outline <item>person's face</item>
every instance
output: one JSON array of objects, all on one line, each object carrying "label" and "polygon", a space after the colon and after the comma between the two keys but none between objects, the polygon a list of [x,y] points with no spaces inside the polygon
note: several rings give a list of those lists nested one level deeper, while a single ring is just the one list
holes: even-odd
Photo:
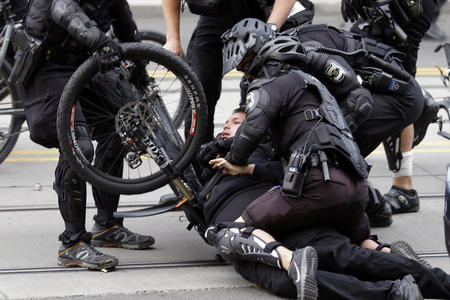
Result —
[{"label": "person's face", "polygon": [[234,113],[226,120],[221,137],[224,138],[229,138],[234,137],[237,130],[240,126],[245,118],[245,114],[241,112],[236,112],[238,113]]},{"label": "person's face", "polygon": [[255,78],[249,74],[249,70],[252,62],[255,56],[255,54],[253,53],[249,53],[249,54],[245,56],[243,60],[240,62],[236,68],[237,70],[242,72],[244,73],[246,78],[252,80]]}]

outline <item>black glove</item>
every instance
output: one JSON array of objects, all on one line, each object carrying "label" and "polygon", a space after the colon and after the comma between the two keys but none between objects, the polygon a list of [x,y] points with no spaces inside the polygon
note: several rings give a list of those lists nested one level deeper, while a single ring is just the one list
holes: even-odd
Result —
[{"label": "black glove", "polygon": [[111,70],[115,67],[120,66],[121,58],[120,54],[121,52],[120,46],[112,40],[108,38],[106,42],[102,45],[96,49],[95,54],[98,58],[98,62],[100,70],[103,73],[107,71]]},{"label": "black glove", "polygon": [[148,61],[144,60],[139,60],[134,62],[134,66],[130,72],[129,82],[140,88],[142,87],[146,87],[150,83],[150,79],[147,72],[146,67],[148,63]]},{"label": "black glove", "polygon": [[374,105],[371,95],[369,91],[363,88],[358,88],[347,94],[347,95],[340,105],[343,115],[352,133],[354,133],[360,125],[361,125],[370,118]]},{"label": "black glove", "polygon": [[219,155],[225,155],[229,150],[233,141],[233,138],[227,138],[223,139],[219,137],[210,142],[206,144],[202,145],[197,156],[197,160],[200,165],[204,166],[208,164],[211,159],[215,159]]},{"label": "black glove", "polygon": [[355,22],[358,18],[358,13],[351,5],[353,0],[341,0],[341,12],[345,22],[347,22],[349,19],[351,23]]}]

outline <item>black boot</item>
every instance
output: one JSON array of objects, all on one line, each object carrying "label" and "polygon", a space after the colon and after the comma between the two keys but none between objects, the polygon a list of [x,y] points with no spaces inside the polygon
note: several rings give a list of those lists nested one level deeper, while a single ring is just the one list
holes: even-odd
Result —
[{"label": "black boot", "polygon": [[405,190],[400,188],[396,186],[392,186],[391,188],[383,197],[387,202],[391,209],[393,214],[402,213],[417,212],[420,208],[420,204],[418,195],[416,190],[412,189],[413,190]]},{"label": "black boot", "polygon": [[392,212],[390,207],[387,203],[385,198],[381,194],[379,191],[371,186],[369,186],[369,202],[366,210],[370,223],[371,227],[387,227],[391,225],[393,221],[392,216]]}]

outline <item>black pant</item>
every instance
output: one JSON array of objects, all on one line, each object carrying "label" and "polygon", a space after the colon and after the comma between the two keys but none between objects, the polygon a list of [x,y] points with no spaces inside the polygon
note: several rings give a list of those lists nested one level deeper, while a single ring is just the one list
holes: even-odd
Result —
[{"label": "black pant", "polygon": [[[50,62],[46,62],[39,66],[28,83],[24,88],[25,95],[24,104],[27,122],[30,130],[30,138],[37,143],[46,147],[59,147],[56,131],[56,113],[60,97],[67,82],[75,70],[75,66],[67,66]],[[54,188],[58,195],[60,211],[65,223],[65,230],[59,238],[66,244],[71,244],[77,242],[85,232],[86,198],[86,192],[85,181],[76,174],[63,155],[60,155],[55,172],[55,181]],[[116,82],[114,75],[108,73],[93,78],[89,87],[83,93],[79,105],[76,110],[75,119],[76,126],[88,126],[90,121],[100,123],[89,114],[101,107],[102,100],[97,91],[105,93],[109,90],[126,90],[128,86],[118,89],[117,84],[127,85],[127,82]],[[95,125],[95,132],[97,143],[94,166],[114,176],[121,176],[123,159],[117,159],[122,150],[119,138],[102,135],[103,132],[111,132],[112,123],[104,123]],[[120,195],[108,193],[93,187],[93,194],[98,213],[94,218],[97,223],[107,227],[121,223],[123,219],[114,219],[113,214],[117,209]],[[89,107],[90,101],[83,101],[83,99],[93,100],[95,104]],[[127,96],[122,99],[132,99]],[[103,91],[101,85],[105,85]],[[83,111],[78,107],[82,107]]]},{"label": "black pant", "polygon": [[[201,16],[193,33],[188,46],[187,53],[187,58],[193,70],[198,76],[203,88],[207,100],[208,110],[207,132],[204,138],[204,142],[208,142],[214,138],[214,114],[216,105],[221,93],[222,69],[222,47],[221,36],[224,32],[232,27],[236,21],[233,17],[230,12],[223,12],[221,16],[211,17]],[[240,99],[229,99],[236,102],[236,107],[238,106]]]},{"label": "black pant", "polygon": [[[318,282],[320,299],[387,299],[396,280],[403,278],[406,274],[411,274],[415,279],[424,297],[450,299],[450,276],[438,268],[428,269],[416,262],[394,254],[390,254],[361,248],[351,243],[349,239],[331,228],[308,228],[294,233],[288,232],[275,238],[288,248],[293,250],[309,245],[315,247],[318,253],[319,261],[318,271],[316,277]],[[234,264],[236,271],[249,280],[258,284],[275,294],[285,297],[296,297],[296,288],[286,271],[263,264],[237,260]],[[219,210],[215,219],[222,221],[233,221],[241,212],[235,211],[237,207],[242,207],[251,203],[254,199],[249,191],[242,197],[235,197],[232,202],[237,201],[239,206],[229,202]],[[229,220],[226,216],[232,216]]]},{"label": "black pant", "polygon": [[377,93],[373,93],[374,107],[370,117],[366,122],[362,124],[354,134],[355,139],[360,149],[361,155],[365,157],[378,147],[378,146],[386,137],[393,136],[400,133],[407,126],[415,122],[422,112],[424,102],[422,93],[420,87],[415,79],[412,79],[403,95],[399,95],[386,93],[381,94]]},{"label": "black pant", "polygon": [[[277,239],[290,249],[302,248],[309,245],[314,247],[318,253],[319,263],[317,277],[319,288],[319,298],[324,299],[387,299],[395,280],[400,279],[410,273],[415,279],[424,297],[450,299],[450,276],[438,268],[428,269],[417,262],[400,256],[362,248],[350,243],[349,239],[330,228],[314,228]],[[287,297],[295,297],[296,291],[291,279],[284,270],[277,269],[266,265],[239,261],[235,263],[236,270],[244,277],[263,286],[276,294]]]},{"label": "black pant", "polygon": [[407,45],[399,50],[405,53],[405,60],[403,64],[405,68],[411,75],[415,76],[416,70],[416,65],[418,57],[418,52],[421,41],[425,34],[428,30],[432,22],[436,19],[439,12],[439,5],[440,5],[438,0],[422,0],[423,13],[419,16],[411,20],[405,24],[400,24],[402,28],[405,32],[408,37],[407,40]]},{"label": "black pant", "polygon": [[246,225],[259,228],[277,236],[288,230],[294,232],[311,226],[324,225],[334,225],[354,242],[359,244],[370,236],[370,225],[365,210],[368,199],[368,188],[366,180],[359,179],[346,169],[329,167],[329,180],[324,181],[322,170],[317,167],[313,167],[307,173],[301,196],[297,197],[285,195],[280,188],[271,190],[256,199],[246,207],[242,215]]}]

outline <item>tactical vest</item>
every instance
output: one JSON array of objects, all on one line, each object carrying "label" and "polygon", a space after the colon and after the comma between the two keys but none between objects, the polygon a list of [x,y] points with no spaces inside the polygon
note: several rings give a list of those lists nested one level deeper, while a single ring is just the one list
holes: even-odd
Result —
[{"label": "tactical vest", "polygon": [[301,148],[306,149],[305,153],[313,153],[319,150],[332,150],[337,152],[354,170],[362,179],[368,177],[369,168],[368,164],[361,155],[358,147],[343,117],[340,109],[335,99],[323,84],[319,82],[316,78],[300,70],[291,70],[288,74],[301,83],[315,88],[319,93],[322,103],[317,110],[310,110],[300,114],[293,115],[286,120],[287,124],[294,122],[298,122],[305,119],[310,120],[322,118],[323,121],[319,123],[306,132],[290,149],[292,152]]}]

